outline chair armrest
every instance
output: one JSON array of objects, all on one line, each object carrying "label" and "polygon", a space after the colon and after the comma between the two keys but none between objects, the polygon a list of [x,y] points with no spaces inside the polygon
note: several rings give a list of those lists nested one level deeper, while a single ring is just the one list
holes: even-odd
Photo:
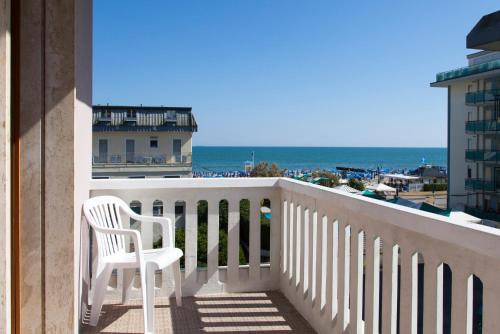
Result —
[{"label": "chair armrest", "polygon": [[121,229],[105,228],[97,226],[96,226],[92,224],[91,227],[97,232],[107,234],[122,235],[131,237],[134,244],[134,249],[137,255],[139,261],[139,257],[141,250],[142,252],[142,243],[139,231],[130,229]]},{"label": "chair armrest", "polygon": [[[163,247],[175,247],[175,227],[172,223],[171,219],[166,217],[158,216],[151,216],[139,215],[134,212],[130,209],[131,213],[127,212],[132,219],[139,221],[142,223],[145,222],[157,223],[161,225],[162,229],[162,237],[164,241],[168,244]],[[166,238],[167,232],[169,232],[169,236],[168,241]]]}]

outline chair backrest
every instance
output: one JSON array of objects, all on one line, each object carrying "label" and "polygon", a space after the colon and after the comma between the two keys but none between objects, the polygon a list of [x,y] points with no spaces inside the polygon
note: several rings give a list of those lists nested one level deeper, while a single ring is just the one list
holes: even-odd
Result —
[{"label": "chair backrest", "polygon": [[[125,202],[119,198],[112,196],[96,196],[85,201],[83,206],[85,216],[90,225],[95,228],[96,227],[112,229],[123,229],[123,226],[120,214],[120,209],[128,208]],[[98,230],[94,229],[98,245],[98,251],[100,256],[108,256],[116,253],[125,251],[125,237],[122,235],[114,235],[112,234],[99,232]]]}]

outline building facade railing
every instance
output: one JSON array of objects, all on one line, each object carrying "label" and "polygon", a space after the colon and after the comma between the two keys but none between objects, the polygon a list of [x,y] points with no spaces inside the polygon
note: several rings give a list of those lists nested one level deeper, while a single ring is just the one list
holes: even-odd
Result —
[{"label": "building facade railing", "polygon": [[500,131],[500,122],[496,120],[479,120],[475,121],[467,121],[465,127],[466,132],[470,133],[485,132],[496,132]]},{"label": "building facade railing", "polygon": [[493,192],[499,190],[500,190],[500,182],[493,180],[487,180],[480,178],[471,178],[465,180],[465,188],[469,190],[478,191],[489,191]]},{"label": "building facade railing", "polygon": [[478,74],[498,69],[500,69],[500,60],[494,60],[489,62],[460,68],[448,71],[443,72],[436,74],[436,82],[448,80],[455,79],[471,75]]},{"label": "building facade railing", "polygon": [[[183,284],[184,295],[230,291],[235,292],[280,290],[318,333],[375,333],[396,333],[398,325],[400,333],[416,333],[419,328],[425,333],[444,332],[467,333],[480,328],[483,333],[498,333],[500,328],[500,278],[500,231],[489,227],[453,221],[449,218],[294,180],[281,178],[235,178],[231,179],[188,179],[92,180],[91,196],[116,195],[128,202],[137,201],[142,204],[142,214],[152,215],[154,205],[162,202],[164,215],[175,221],[175,205],[181,201],[185,207],[185,246]],[[267,199],[271,209],[269,240],[270,255],[268,264],[261,261],[261,207],[263,199]],[[219,236],[222,215],[227,216],[227,263],[222,267],[219,262]],[[248,234],[248,264],[240,264],[239,251],[242,229]],[[141,232],[145,249],[153,246],[153,226],[143,225]],[[158,272],[160,293],[171,293],[170,276]],[[200,201],[207,201],[207,227],[201,225],[197,211]],[[249,200],[248,226],[243,226],[241,200]],[[207,266],[200,266],[198,256],[201,245],[207,245]],[[120,291],[121,277],[119,272],[111,286],[111,292]],[[198,243],[199,234],[206,230],[208,243]],[[228,209],[220,210],[220,202],[226,200]]]},{"label": "building facade railing", "polygon": [[500,100],[500,89],[493,89],[491,90],[485,90],[474,92],[467,92],[465,98],[467,106],[468,105],[484,104],[498,100]]},{"label": "building facade railing", "polygon": [[119,154],[99,154],[93,155],[93,166],[103,166],[108,165],[112,166],[121,165],[153,165],[157,166],[168,165],[188,165],[192,164],[192,153],[184,153],[169,155],[161,153],[158,154],[154,153],[141,153],[129,152],[131,153]]},{"label": "building facade railing", "polygon": [[496,163],[500,162],[500,151],[494,150],[466,150],[465,155],[466,160],[473,161],[479,161]]}]

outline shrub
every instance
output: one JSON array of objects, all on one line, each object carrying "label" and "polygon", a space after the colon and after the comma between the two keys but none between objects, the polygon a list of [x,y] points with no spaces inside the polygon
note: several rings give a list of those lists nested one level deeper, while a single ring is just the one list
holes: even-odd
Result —
[{"label": "shrub", "polygon": [[314,178],[319,177],[325,178],[328,180],[320,181],[320,185],[328,187],[334,187],[338,185],[339,185],[339,180],[337,175],[331,172],[324,170],[317,170],[312,173],[312,177]]},{"label": "shrub", "polygon": [[441,184],[424,184],[423,191],[447,191],[447,184],[443,184],[439,183]]},{"label": "shrub", "polygon": [[267,163],[263,161],[254,166],[253,170],[250,172],[250,176],[253,177],[280,177],[284,176],[285,171],[284,169],[280,169],[278,165],[274,163],[269,167],[268,161]]},{"label": "shrub", "polygon": [[351,178],[348,183],[348,187],[349,186],[360,191],[361,191],[365,190],[365,187],[362,181],[358,179],[354,178]]}]

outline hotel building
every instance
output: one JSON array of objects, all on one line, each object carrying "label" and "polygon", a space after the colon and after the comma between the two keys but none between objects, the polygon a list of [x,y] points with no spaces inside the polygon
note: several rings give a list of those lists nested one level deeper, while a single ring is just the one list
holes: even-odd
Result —
[{"label": "hotel building", "polygon": [[455,209],[463,210],[485,220],[500,221],[500,36],[500,11],[482,17],[467,36],[467,48],[482,50],[467,56],[469,66],[436,74],[436,81],[431,83],[431,87],[444,87],[448,89],[448,174],[449,178],[448,197],[448,207]]},{"label": "hotel building", "polygon": [[126,106],[93,106],[92,170],[93,178],[167,178],[192,177],[192,134],[197,131],[197,125],[191,108],[166,107]]}]

